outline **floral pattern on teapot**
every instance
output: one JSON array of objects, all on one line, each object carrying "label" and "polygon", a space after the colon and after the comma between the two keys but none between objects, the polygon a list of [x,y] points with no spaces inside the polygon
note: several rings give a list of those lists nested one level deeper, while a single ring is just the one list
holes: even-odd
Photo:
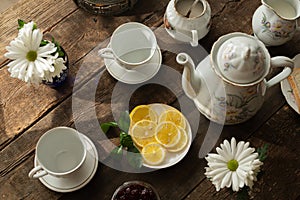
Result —
[{"label": "floral pattern on teapot", "polygon": [[227,115],[222,117],[226,117],[226,123],[229,124],[234,124],[243,122],[247,120],[253,116],[257,111],[257,107],[252,105],[252,104],[256,104],[257,101],[259,101],[260,95],[258,95],[256,86],[252,87],[250,87],[238,93],[232,94],[227,94],[226,97],[221,97],[215,96],[215,104],[213,113],[217,115],[224,115],[225,112]]},{"label": "floral pattern on teapot", "polygon": [[283,20],[279,18],[275,21],[274,22],[270,22],[267,18],[265,13],[262,13],[263,15],[261,22],[263,27],[263,33],[267,32],[268,33],[272,36],[273,39],[289,38],[292,37],[296,29],[296,23],[293,21],[291,21]]}]

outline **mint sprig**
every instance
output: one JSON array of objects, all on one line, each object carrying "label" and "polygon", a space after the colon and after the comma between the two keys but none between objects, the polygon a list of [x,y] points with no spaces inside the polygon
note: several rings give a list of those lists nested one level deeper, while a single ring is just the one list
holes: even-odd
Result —
[{"label": "mint sprig", "polygon": [[117,160],[121,160],[124,154],[125,149],[127,151],[127,155],[126,155],[128,163],[133,167],[136,168],[141,168],[143,163],[143,160],[139,150],[136,147],[133,142],[132,138],[128,133],[130,125],[130,120],[129,113],[130,112],[126,111],[122,113],[121,113],[120,117],[117,122],[109,122],[103,123],[100,125],[103,132],[106,133],[112,128],[118,128],[120,132],[119,136],[120,140],[120,145],[116,147],[111,151],[110,155],[113,159]]}]

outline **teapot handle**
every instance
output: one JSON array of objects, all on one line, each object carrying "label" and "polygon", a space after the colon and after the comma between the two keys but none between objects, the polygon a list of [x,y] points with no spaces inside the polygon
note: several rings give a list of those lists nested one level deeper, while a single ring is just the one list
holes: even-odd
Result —
[{"label": "teapot handle", "polygon": [[276,84],[285,79],[292,73],[292,69],[294,66],[294,61],[291,59],[287,57],[281,56],[276,56],[278,57],[271,58],[271,66],[272,68],[279,67],[284,67],[284,69],[278,74],[270,80],[266,82],[266,86],[269,87],[270,87]]}]

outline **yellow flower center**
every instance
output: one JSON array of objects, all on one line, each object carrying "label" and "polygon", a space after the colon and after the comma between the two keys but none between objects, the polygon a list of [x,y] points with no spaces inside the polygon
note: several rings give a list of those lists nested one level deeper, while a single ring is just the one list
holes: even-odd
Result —
[{"label": "yellow flower center", "polygon": [[37,57],[37,52],[35,51],[29,51],[26,56],[27,60],[30,61],[35,61]]},{"label": "yellow flower center", "polygon": [[236,169],[237,169],[239,165],[237,160],[231,159],[233,160],[231,160],[227,162],[227,166],[230,171],[236,171]]}]

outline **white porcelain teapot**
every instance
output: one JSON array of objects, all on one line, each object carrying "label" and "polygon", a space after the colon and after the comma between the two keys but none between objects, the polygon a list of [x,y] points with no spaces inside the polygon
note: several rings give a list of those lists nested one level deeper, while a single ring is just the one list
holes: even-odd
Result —
[{"label": "white porcelain teapot", "polygon": [[292,39],[297,29],[297,20],[300,15],[300,0],[262,0],[262,6],[258,7],[253,16],[252,21],[252,26],[255,36],[268,46],[276,46],[281,45]]},{"label": "white porcelain teapot", "polygon": [[[176,58],[177,62],[184,66],[182,81],[182,87],[187,96],[193,100],[199,111],[211,120],[221,124],[236,124],[244,122],[253,116],[262,107],[266,89],[274,85],[289,76],[292,70],[294,64],[292,60],[286,57],[281,56],[270,58],[268,51],[262,42],[253,36],[237,32],[221,36],[214,44],[210,54],[200,63],[196,69],[191,57],[185,53],[179,53]],[[283,67],[283,70],[269,81],[265,79],[273,67]]]}]

